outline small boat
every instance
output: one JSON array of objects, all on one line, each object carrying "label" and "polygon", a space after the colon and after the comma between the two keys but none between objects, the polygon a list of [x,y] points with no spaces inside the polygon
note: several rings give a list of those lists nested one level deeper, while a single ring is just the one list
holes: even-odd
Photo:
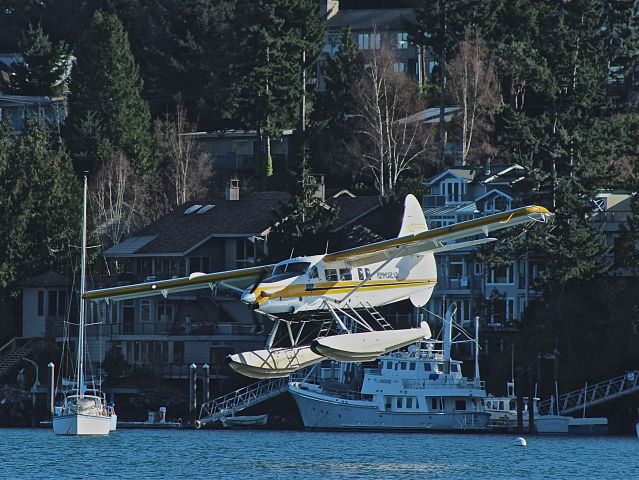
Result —
[{"label": "small boat", "polygon": [[222,417],[221,419],[222,425],[226,428],[235,429],[246,428],[250,428],[258,426],[262,426],[266,424],[268,419],[268,414],[262,414],[264,415],[246,416],[238,416]]},{"label": "small boat", "polygon": [[[490,420],[491,428],[496,430],[513,431],[517,430],[517,398],[514,393],[514,382],[511,381],[507,383],[507,395],[502,397],[490,396],[484,400],[485,410],[490,413]],[[567,434],[569,430],[569,424],[571,417],[567,416],[550,414],[546,415],[541,415],[538,411],[537,405],[539,400],[536,396],[533,400],[533,420],[535,424],[535,432],[541,434]],[[528,397],[524,397],[522,414],[523,426],[527,430],[529,420],[528,401]]]},{"label": "small boat", "polygon": [[86,277],[86,219],[87,197],[87,177],[84,177],[82,233],[81,275],[80,288],[80,305],[77,352],[76,357],[76,376],[74,388],[65,392],[63,405],[55,410],[52,422],[54,433],[60,435],[108,435],[114,428],[113,419],[114,412],[109,412],[105,397],[98,388],[88,389],[85,377],[85,302],[84,298]]}]

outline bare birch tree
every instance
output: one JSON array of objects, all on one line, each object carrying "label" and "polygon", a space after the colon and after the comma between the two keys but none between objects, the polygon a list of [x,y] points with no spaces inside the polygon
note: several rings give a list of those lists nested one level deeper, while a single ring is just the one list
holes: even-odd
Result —
[{"label": "bare birch tree", "polygon": [[498,81],[494,66],[494,61],[490,58],[489,53],[481,39],[477,38],[470,40],[466,38],[460,45],[459,52],[450,65],[448,86],[452,97],[461,106],[461,125],[462,163],[467,164],[473,145],[473,141],[479,132],[483,133],[487,128],[494,112],[501,102]]},{"label": "bare birch tree", "polygon": [[178,104],[174,120],[171,124],[169,140],[169,160],[165,174],[168,180],[173,187],[175,205],[180,205],[192,198],[206,194],[208,185],[211,175],[211,167],[209,158],[198,149],[193,136],[189,134],[195,130],[195,126],[188,121],[186,109],[182,104]]},{"label": "bare birch tree", "polygon": [[97,221],[98,229],[103,244],[107,247],[117,244],[130,234],[132,230],[140,226],[141,218],[141,212],[144,202],[143,188],[137,180],[130,162],[124,154],[120,153],[103,165],[93,180],[93,184],[90,190],[93,198],[93,203],[96,207],[98,217]]},{"label": "bare birch tree", "polygon": [[377,189],[381,196],[388,196],[392,195],[400,176],[411,168],[416,159],[424,155],[431,140],[431,129],[419,121],[411,121],[409,117],[424,108],[416,84],[402,71],[401,64],[388,48],[373,50],[371,55],[367,57],[368,63],[359,91],[358,134],[361,140],[357,146],[364,169],[370,172],[374,178]]}]

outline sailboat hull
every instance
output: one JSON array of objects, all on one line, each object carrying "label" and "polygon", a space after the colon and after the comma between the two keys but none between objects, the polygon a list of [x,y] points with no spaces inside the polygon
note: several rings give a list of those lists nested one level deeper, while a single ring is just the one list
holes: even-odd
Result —
[{"label": "sailboat hull", "polygon": [[111,428],[111,418],[108,416],[100,416],[77,414],[66,414],[53,417],[53,430],[56,435],[108,435]]}]

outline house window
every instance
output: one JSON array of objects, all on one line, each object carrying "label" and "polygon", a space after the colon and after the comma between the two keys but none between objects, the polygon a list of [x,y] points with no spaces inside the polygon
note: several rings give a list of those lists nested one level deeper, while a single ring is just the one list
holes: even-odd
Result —
[{"label": "house window", "polygon": [[362,50],[375,49],[380,49],[380,44],[381,38],[379,33],[363,33],[358,35],[358,49]]},{"label": "house window", "polygon": [[458,257],[451,257],[449,264],[448,273],[450,279],[458,279],[464,275],[464,262],[462,258]]},{"label": "house window", "polygon": [[161,300],[158,304],[158,320],[164,322],[171,321],[172,317],[172,304],[165,300]]},{"label": "house window", "polygon": [[408,47],[408,33],[406,32],[398,32],[397,35],[397,48],[400,49],[407,49]]},{"label": "house window", "polygon": [[44,291],[42,290],[38,290],[37,295],[37,315],[39,316],[43,316],[44,314]]},{"label": "house window", "polygon": [[507,198],[506,198],[502,196],[496,196],[493,201],[493,205],[494,211],[505,211],[509,209],[510,207],[510,203]]},{"label": "house window", "polygon": [[395,62],[394,65],[394,69],[395,73],[402,73],[405,71],[406,67],[406,66],[405,62]]},{"label": "house window", "polygon": [[207,273],[210,272],[210,257],[189,257],[189,269],[190,273],[199,272]]},{"label": "house window", "polygon": [[58,296],[57,294],[58,292],[54,290],[50,290],[48,293],[48,315],[51,316],[56,316],[57,314],[57,304]]},{"label": "house window", "polygon": [[148,322],[151,320],[150,309],[151,311],[150,300],[141,300],[140,303],[140,320],[143,322]]},{"label": "house window", "polygon": [[184,342],[182,341],[174,341],[173,344],[173,362],[176,363],[183,363],[184,361]]},{"label": "house window", "polygon": [[513,271],[514,269],[512,261],[503,265],[490,270],[487,280],[486,284],[514,284],[514,278]]},{"label": "house window", "polygon": [[510,298],[496,298],[491,301],[492,310],[491,319],[491,323],[496,324],[500,324],[502,325],[513,320],[514,306],[514,299]]},{"label": "house window", "polygon": [[474,262],[474,273],[477,277],[478,276],[482,275],[483,271],[483,264],[480,262],[476,262],[478,261]]},{"label": "house window", "polygon": [[66,292],[64,291],[58,291],[58,316],[65,316],[66,314]]},{"label": "house window", "polygon": [[446,181],[442,182],[441,187],[441,194],[445,196],[447,202],[455,203],[462,202],[465,191],[465,185],[462,181],[454,180],[452,181]]}]

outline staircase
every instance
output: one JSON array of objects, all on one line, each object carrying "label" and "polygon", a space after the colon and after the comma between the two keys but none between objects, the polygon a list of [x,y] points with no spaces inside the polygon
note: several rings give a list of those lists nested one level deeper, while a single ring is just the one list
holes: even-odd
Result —
[{"label": "staircase", "polygon": [[0,348],[0,381],[26,356],[31,354],[38,339],[40,338],[32,337],[15,337]]},{"label": "staircase", "polygon": [[[559,414],[564,415],[580,411],[586,408],[606,402],[632,393],[639,392],[639,369],[614,378],[561,395],[558,400]],[[550,399],[539,402],[539,411],[543,414],[551,413],[553,406]]]},{"label": "staircase", "polygon": [[287,390],[289,380],[287,376],[286,378],[269,379],[263,380],[239,389],[205,403],[201,406],[199,420],[203,424],[213,423],[223,417],[232,416],[237,412],[257,404],[281,394]]}]

